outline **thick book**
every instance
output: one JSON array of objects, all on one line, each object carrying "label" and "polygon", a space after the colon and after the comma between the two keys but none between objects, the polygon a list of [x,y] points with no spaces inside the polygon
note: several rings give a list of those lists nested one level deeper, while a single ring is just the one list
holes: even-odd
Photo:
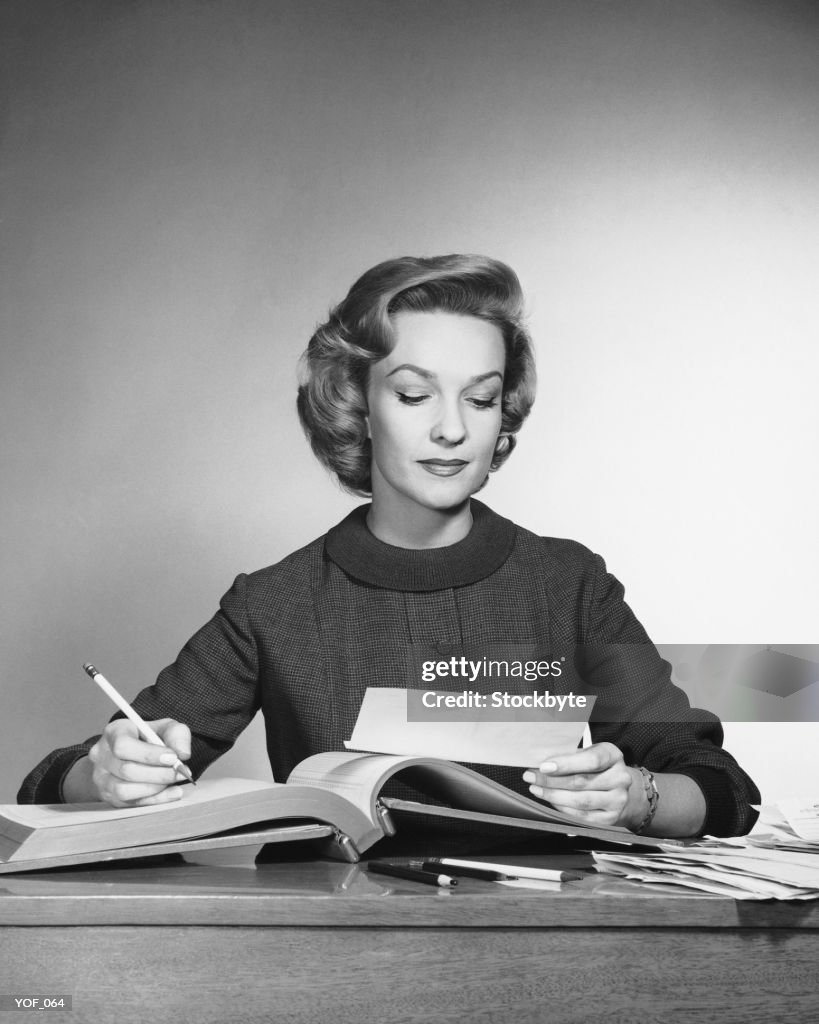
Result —
[{"label": "thick book", "polygon": [[[458,763],[430,757],[336,752],[314,755],[301,762],[283,784],[244,779],[201,780],[195,787],[187,785],[180,801],[145,807],[117,808],[104,803],[0,806],[0,873],[220,847],[320,838],[328,854],[354,862],[377,841],[395,833],[391,810],[580,836],[627,844],[657,845],[655,841],[618,827],[588,827],[544,804],[520,795]],[[386,782],[395,776],[439,803],[381,797]]]}]

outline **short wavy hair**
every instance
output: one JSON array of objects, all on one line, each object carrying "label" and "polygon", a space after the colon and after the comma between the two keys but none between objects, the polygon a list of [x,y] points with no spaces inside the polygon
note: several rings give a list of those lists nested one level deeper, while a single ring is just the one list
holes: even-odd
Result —
[{"label": "short wavy hair", "polygon": [[303,356],[297,402],[298,415],[315,455],[337,478],[344,489],[363,496],[371,494],[371,445],[367,433],[367,388],[370,366],[390,354],[396,342],[392,319],[398,312],[443,312],[473,316],[493,323],[501,330],[506,352],[501,412],[501,427],[490,471],[500,468],[515,447],[516,435],[533,405],[535,390],[535,368],[531,341],[523,322],[523,295],[517,275],[504,263],[484,256],[454,254],[427,258],[403,257],[382,262],[364,273],[314,333]]}]

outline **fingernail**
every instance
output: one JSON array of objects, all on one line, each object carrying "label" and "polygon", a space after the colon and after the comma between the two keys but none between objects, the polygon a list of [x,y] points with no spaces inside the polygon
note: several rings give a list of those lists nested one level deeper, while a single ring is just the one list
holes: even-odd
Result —
[{"label": "fingernail", "polygon": [[523,775],[523,781],[531,783],[535,781],[535,777],[534,772],[530,771],[526,771]]},{"label": "fingernail", "polygon": [[553,772],[557,770],[557,765],[553,762],[545,762],[539,766],[539,771],[545,773]]},{"label": "fingernail", "polygon": [[165,752],[160,755],[160,763],[167,765],[172,765],[176,763],[177,757],[174,753],[170,752]]}]

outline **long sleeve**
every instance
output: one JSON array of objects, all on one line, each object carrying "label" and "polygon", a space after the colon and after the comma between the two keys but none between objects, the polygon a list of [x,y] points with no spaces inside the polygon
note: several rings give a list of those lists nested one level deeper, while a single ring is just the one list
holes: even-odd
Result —
[{"label": "long sleeve", "polygon": [[750,805],[761,801],[759,791],[751,779],[722,747],[723,731],[719,719],[707,710],[692,708],[685,693],[671,682],[671,666],[663,660],[624,599],[624,588],[606,569],[601,556],[595,556],[596,569],[587,604],[584,643],[577,649],[576,668],[590,692],[597,696],[590,726],[594,741],[610,741],[621,749],[628,764],[645,766],[653,771],[689,775],[702,790],[707,807],[703,833],[724,836],[746,834],[758,816]]},{"label": "long sleeve", "polygon": [[[196,778],[218,757],[229,749],[260,707],[256,645],[249,622],[246,605],[246,577],[240,574],[229,592],[223,597],[217,614],[189,640],[174,663],[163,670],[154,685],[141,691],[131,703],[144,720],[153,721],[168,717],[188,724],[192,733],[191,769]],[[18,803],[56,803],[62,800],[62,781],[75,762],[86,754],[98,737],[94,735],[82,743],[55,750],[36,766],[24,780],[17,796]],[[123,717],[119,712],[113,718]]]}]

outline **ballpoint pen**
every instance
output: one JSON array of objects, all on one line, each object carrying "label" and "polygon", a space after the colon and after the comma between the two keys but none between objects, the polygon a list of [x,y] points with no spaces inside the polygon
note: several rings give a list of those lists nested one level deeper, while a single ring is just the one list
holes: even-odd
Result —
[{"label": "ballpoint pen", "polygon": [[[509,880],[514,877],[511,872],[507,874],[496,870],[487,869],[479,866],[458,866],[446,865],[446,870],[448,874],[457,878],[468,878],[492,882]],[[428,859],[423,861],[412,861],[410,866],[429,872],[439,872],[443,866],[440,861]]]},{"label": "ballpoint pen", "polygon": [[367,865],[367,871],[375,873],[409,880],[432,886],[450,888],[458,885],[457,879],[441,873],[424,871],[412,868],[408,866],[379,861],[370,861]]}]

